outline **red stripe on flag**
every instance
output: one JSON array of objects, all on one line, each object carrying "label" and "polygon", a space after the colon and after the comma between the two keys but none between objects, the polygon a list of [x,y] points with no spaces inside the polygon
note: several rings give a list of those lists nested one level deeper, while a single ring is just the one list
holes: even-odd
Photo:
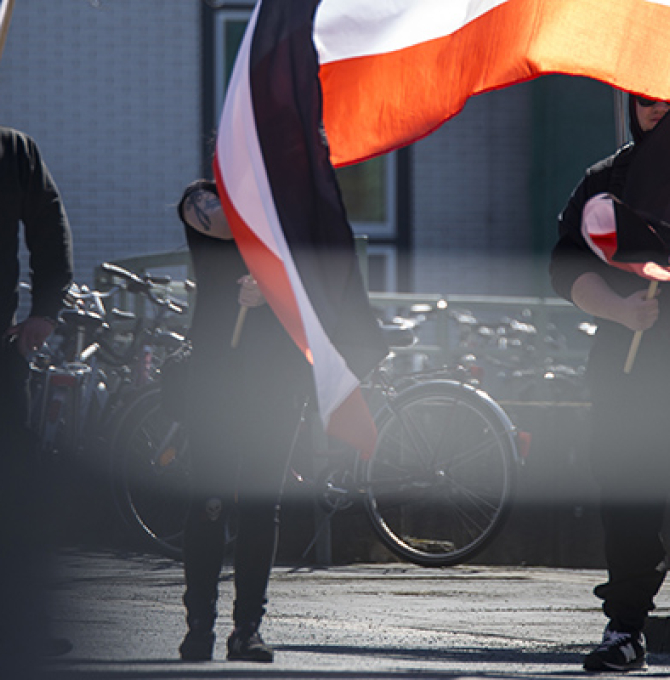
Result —
[{"label": "red stripe on flag", "polygon": [[[550,73],[562,73],[590,77],[623,89],[663,99],[670,99],[670,49],[670,7],[645,0],[572,0],[508,0],[468,23],[452,34],[416,45],[380,54],[332,61],[321,65],[320,77],[323,89],[324,121],[331,149],[331,158],[335,166],[356,162],[402,146],[428,135],[461,110],[469,97]],[[427,9],[426,22],[432,21]]]},{"label": "red stripe on flag", "polygon": [[611,232],[606,234],[597,234],[599,235],[589,234],[588,236],[596,247],[602,252],[604,258],[601,258],[609,264],[622,264],[620,263],[615,263],[612,259],[617,249],[617,236],[616,232]]},{"label": "red stripe on flag", "polygon": [[[321,94],[312,39],[312,17],[319,0],[263,0],[256,5],[235,64],[221,118],[214,167],[224,209],[241,252],[277,317],[312,362],[319,410],[327,430],[360,449],[371,450],[374,427],[367,405],[349,396],[357,390],[360,377],[373,368],[387,352],[361,279],[356,280],[354,245],[320,129]],[[329,252],[344,258],[342,267],[327,267]],[[340,416],[342,407],[354,418],[350,421]],[[345,338],[343,328],[350,328]]]},{"label": "red stripe on flag", "polygon": [[[216,157],[213,165],[220,198],[232,231],[243,257],[248,257],[252,260],[254,274],[264,295],[283,325],[311,364],[312,359],[297,303],[285,269],[280,260],[269,251],[242,218],[231,201],[222,178],[218,161]],[[376,443],[377,432],[374,421],[360,389],[356,387],[330,415],[326,428],[327,432],[360,451],[364,457],[372,457]]]},{"label": "red stripe on flag", "polygon": [[[213,166],[220,198],[235,239],[244,258],[250,258],[255,276],[264,295],[283,325],[311,364],[312,358],[298,306],[287,274],[281,261],[269,251],[239,214],[229,196],[222,178],[218,161],[215,154]],[[377,432],[372,416],[360,389],[356,387],[330,415],[326,428],[328,433],[362,452],[364,457],[371,457],[376,446]]]},{"label": "red stripe on flag", "polygon": [[213,166],[221,201],[232,232],[241,254],[256,279],[263,294],[275,313],[294,341],[312,364],[312,359],[298,305],[290,281],[283,264],[263,243],[240,215],[230,198],[221,174],[216,154]]},{"label": "red stripe on flag", "polygon": [[328,433],[349,444],[360,451],[364,460],[369,460],[373,455],[377,439],[377,430],[360,388],[356,388],[332,414],[327,429]]},{"label": "red stripe on flag", "polygon": [[670,272],[666,269],[653,262],[622,262],[612,259],[617,250],[617,237],[616,233],[611,233],[602,235],[588,235],[593,243],[602,253],[602,259],[608,264],[622,270],[633,273],[640,277],[650,280],[662,281],[666,281],[670,280]]},{"label": "red stripe on flag", "polygon": [[[461,110],[470,96],[514,80],[518,81],[531,77],[519,58],[530,38],[529,30],[517,21],[516,13],[503,5],[474,20],[454,34],[389,53],[337,61],[322,65],[319,76],[323,86],[324,122],[330,144],[332,162],[336,166],[354,162],[394,149],[428,135]],[[515,70],[510,73],[510,66],[515,64]]]}]

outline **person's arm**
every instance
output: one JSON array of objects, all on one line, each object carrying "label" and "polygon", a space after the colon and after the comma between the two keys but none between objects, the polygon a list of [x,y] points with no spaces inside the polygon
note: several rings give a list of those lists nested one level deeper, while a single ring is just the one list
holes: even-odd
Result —
[{"label": "person's arm", "polygon": [[23,356],[27,356],[32,352],[37,351],[52,333],[56,327],[56,323],[53,319],[46,317],[34,316],[30,316],[22,322],[11,327],[5,332],[5,336],[16,336],[19,351]]},{"label": "person's arm", "polygon": [[657,320],[659,313],[658,299],[654,298],[647,300],[647,290],[640,290],[627,297],[623,297],[614,292],[600,275],[594,272],[586,272],[578,277],[572,285],[571,296],[575,305],[585,312],[596,317],[616,322],[634,331],[643,331],[649,329]]},{"label": "person's arm", "polygon": [[581,275],[591,272],[603,279],[607,279],[609,266],[592,251],[585,241],[581,231],[582,214],[584,206],[590,197],[607,190],[611,171],[607,165],[598,164],[588,170],[584,177],[574,190],[558,219],[558,227],[559,237],[552,251],[549,268],[552,286],[557,294],[567,300],[576,304],[572,296],[573,285]]},{"label": "person's arm", "polygon": [[59,191],[47,167],[43,161],[37,146],[29,137],[19,136],[17,142],[18,163],[20,168],[23,197],[21,215],[29,257],[31,280],[31,317],[44,317],[55,319],[62,307],[65,294],[73,279],[72,235],[69,223]]},{"label": "person's arm", "polygon": [[64,296],[73,278],[73,263],[71,229],[57,187],[35,143],[30,137],[17,133],[13,138],[13,152],[16,156],[21,189],[21,210],[20,215],[24,228],[26,245],[28,250],[31,281],[31,310],[28,318],[7,330],[6,335],[17,335],[18,350],[25,355],[39,348],[55,328],[55,320],[63,304]]},{"label": "person's arm", "polygon": [[[188,226],[208,236],[224,240],[231,240],[233,236],[220,202],[214,183],[206,180],[198,180],[186,188],[178,207],[178,213],[182,221]],[[249,308],[264,305],[266,301],[252,275],[248,274],[238,280],[240,285],[239,304],[243,307]]]}]

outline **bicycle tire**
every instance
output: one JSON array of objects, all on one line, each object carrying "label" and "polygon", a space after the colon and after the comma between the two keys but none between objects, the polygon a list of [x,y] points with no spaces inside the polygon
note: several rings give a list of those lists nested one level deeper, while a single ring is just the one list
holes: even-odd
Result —
[{"label": "bicycle tire", "polygon": [[164,413],[161,408],[161,395],[159,387],[152,386],[140,391],[137,398],[129,402],[117,422],[116,433],[111,443],[113,495],[117,509],[131,535],[145,547],[175,559],[181,559],[183,531],[189,505],[191,480],[190,457],[187,438],[182,426]]},{"label": "bicycle tire", "polygon": [[487,546],[499,532],[508,517],[516,481],[517,457],[512,425],[504,412],[489,396],[469,385],[447,380],[438,380],[415,385],[400,392],[376,417],[378,440],[372,456],[360,462],[364,505],[376,534],[391,552],[402,559],[427,567],[453,566],[470,560]]}]

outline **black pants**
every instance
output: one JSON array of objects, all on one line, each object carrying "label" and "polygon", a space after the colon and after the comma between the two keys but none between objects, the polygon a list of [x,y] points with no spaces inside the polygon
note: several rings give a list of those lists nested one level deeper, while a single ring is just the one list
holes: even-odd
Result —
[{"label": "black pants", "polygon": [[27,424],[28,402],[28,365],[16,350],[14,344],[4,341],[0,346],[0,545],[0,677],[33,678],[46,636],[46,623],[45,610],[47,549],[43,515],[45,491],[44,482],[38,462],[33,459],[34,450]]},{"label": "black pants", "polygon": [[232,614],[235,625],[259,625],[265,612],[267,586],[274,560],[279,528],[279,503],[239,503],[230,505],[215,519],[211,517],[208,511],[217,497],[210,497],[193,503],[187,522],[184,541],[184,563],[186,586],[184,601],[187,608],[189,625],[208,629],[212,627],[217,614],[218,582],[225,555],[225,547],[234,536],[235,600]]},{"label": "black pants", "polygon": [[[241,389],[231,396],[216,390],[217,381],[202,373],[199,380],[191,380],[191,399],[187,419],[193,463],[193,495],[184,538],[185,601],[189,623],[210,628],[216,615],[217,586],[224,558],[225,547],[229,533],[236,533],[234,544],[235,593],[233,620],[235,624],[259,624],[265,612],[267,586],[276,553],[279,519],[279,503],[292,442],[300,415],[300,401],[264,386],[255,393]],[[204,397],[209,388],[213,396]]]},{"label": "black pants", "polygon": [[662,504],[650,503],[625,504],[617,503],[604,503],[601,512],[605,536],[605,547],[609,580],[595,589],[595,594],[603,600],[603,609],[617,630],[643,630],[648,612],[654,609],[654,598],[663,583],[666,571],[664,547],[660,537],[665,509]]},{"label": "black pants", "polygon": [[608,581],[596,588],[595,594],[603,600],[603,610],[618,630],[641,630],[649,612],[654,609],[654,599],[664,581],[666,570],[666,554],[661,535],[670,481],[670,440],[666,434],[670,419],[670,405],[665,393],[670,376],[660,361],[653,365],[649,355],[642,355],[630,375],[623,374],[620,357],[596,373],[592,386],[593,408],[593,430],[592,463],[594,474],[601,487],[601,514],[604,531]]}]

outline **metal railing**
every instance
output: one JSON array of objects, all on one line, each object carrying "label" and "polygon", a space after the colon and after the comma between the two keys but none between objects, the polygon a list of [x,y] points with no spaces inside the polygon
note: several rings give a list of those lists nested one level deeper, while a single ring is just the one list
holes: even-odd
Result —
[{"label": "metal railing", "polygon": [[[504,338],[464,337],[463,323],[458,321],[459,313],[468,312],[483,324],[494,328],[506,317],[529,321],[536,330],[532,361],[539,365],[548,360],[576,365],[585,362],[591,339],[577,328],[590,321],[589,317],[564,300],[553,297],[538,297],[425,293],[401,293],[369,292],[370,301],[382,319],[389,320],[396,316],[405,317],[419,313],[423,319],[419,328],[419,344],[405,351],[417,354],[423,353],[439,363],[454,363],[467,353],[484,354],[489,358],[509,357],[513,348],[503,345]],[[188,296],[179,282],[192,275],[189,252],[184,250],[150,254],[117,260],[116,263],[139,274],[169,274],[175,279],[168,292],[186,300]],[[108,275],[98,267],[94,274],[96,287],[109,284]],[[142,309],[132,309],[132,305],[138,303],[129,297],[118,301],[118,305],[141,314]],[[364,245],[359,250],[359,257],[366,258]]]}]

